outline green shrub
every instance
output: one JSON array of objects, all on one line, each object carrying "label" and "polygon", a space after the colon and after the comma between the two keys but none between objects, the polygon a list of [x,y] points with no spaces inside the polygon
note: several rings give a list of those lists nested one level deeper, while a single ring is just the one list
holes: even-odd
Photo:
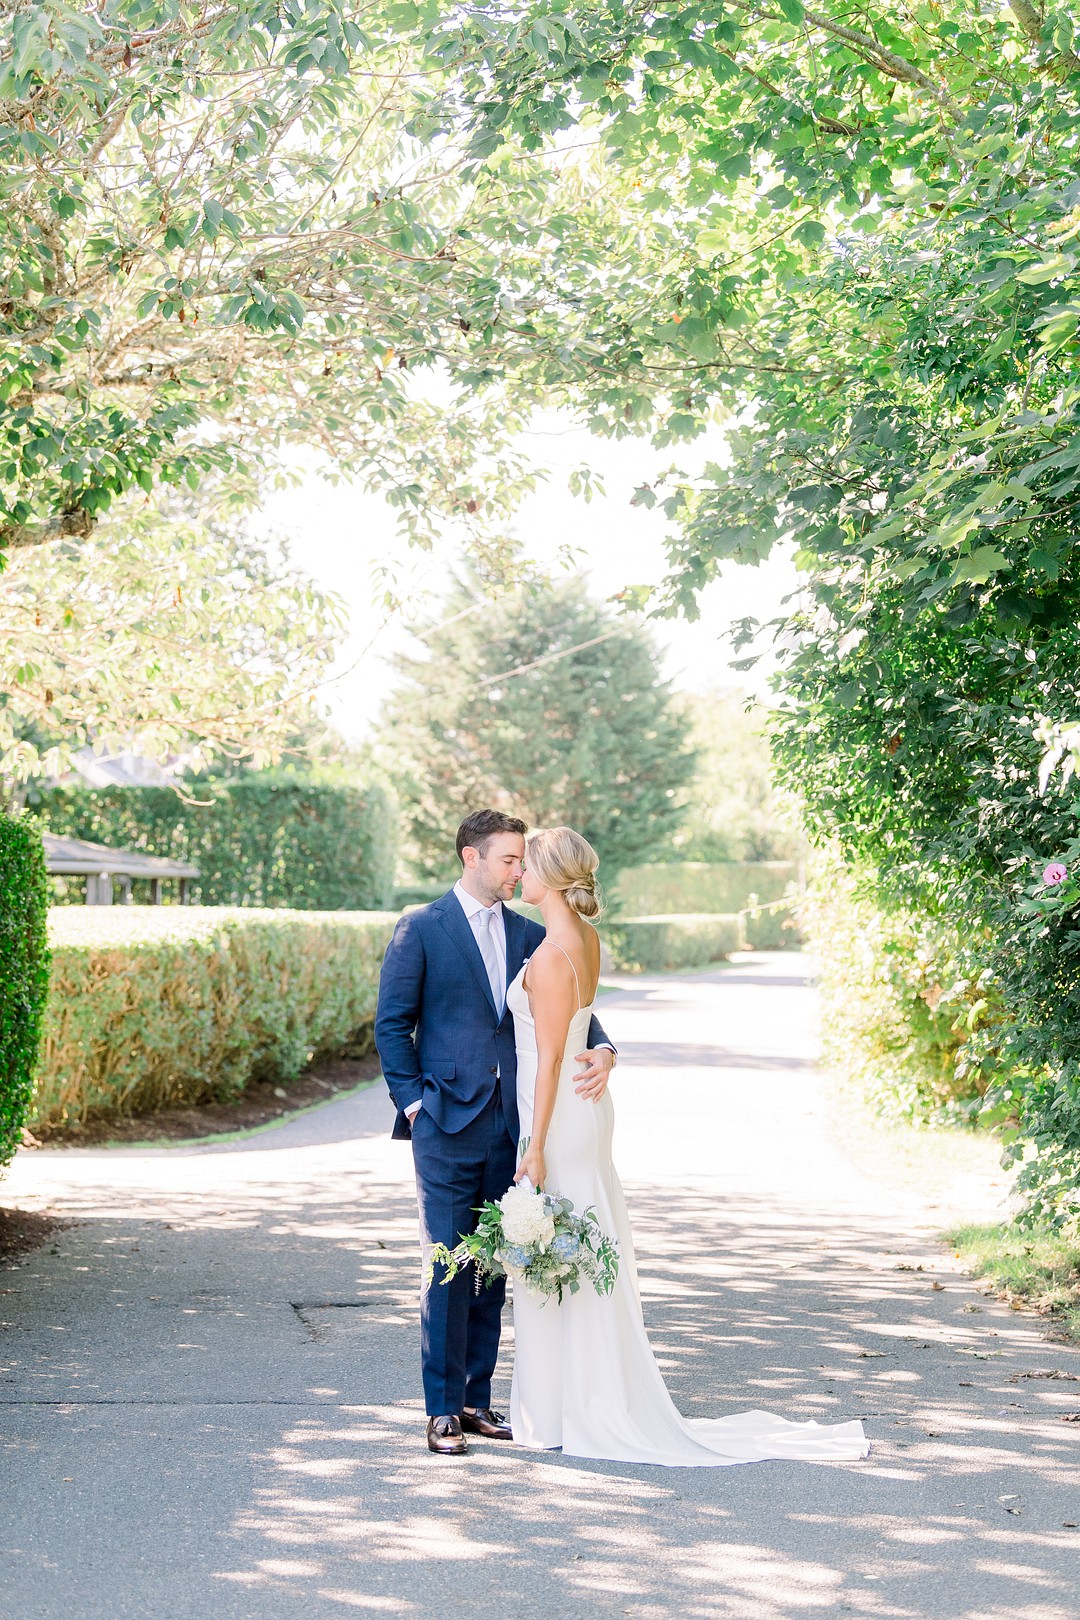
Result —
[{"label": "green shrub", "polygon": [[822,857],[803,905],[804,924],[819,964],[824,1056],[837,1076],[857,1086],[881,1113],[917,1122],[972,1118],[993,1075],[992,1032],[1001,1012],[989,974],[970,970],[965,943],[947,920],[885,902],[868,874],[845,869],[838,861]]},{"label": "green shrub", "polygon": [[87,1119],[236,1096],[254,1078],[294,1079],[315,1053],[341,1050],[370,1039],[381,959],[396,919],[394,914],[179,907],[54,908],[49,917],[52,948],[51,993],[36,1091],[35,1123],[42,1128],[76,1125]]},{"label": "green shrub", "polygon": [[701,966],[721,959],[739,948],[739,917],[713,914],[679,915],[631,918],[605,923],[601,931],[615,967],[626,972],[668,971]]},{"label": "green shrub", "polygon": [[640,866],[621,873],[610,896],[613,909],[621,916],[663,916],[707,913],[734,914],[746,907],[752,894],[763,903],[783,898],[789,886],[799,880],[799,868],[795,862],[686,862]]},{"label": "green shrub", "polygon": [[38,1056],[43,1012],[48,992],[48,950],[46,940],[47,884],[41,840],[36,826],[25,816],[14,818],[0,815],[0,1167],[8,1162],[18,1147],[33,1097],[33,1078]]},{"label": "green shrub", "polygon": [[194,790],[201,803],[185,803],[169,788],[50,789],[39,793],[32,810],[46,831],[189,862],[199,867],[202,877],[192,882],[191,897],[202,904],[321,910],[379,910],[392,905],[396,856],[396,814],[384,789],[322,784],[266,772],[223,783],[201,784]]}]

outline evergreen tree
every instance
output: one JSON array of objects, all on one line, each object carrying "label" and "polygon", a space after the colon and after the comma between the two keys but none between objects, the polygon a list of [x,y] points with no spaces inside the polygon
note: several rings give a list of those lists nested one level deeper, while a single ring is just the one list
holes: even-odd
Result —
[{"label": "evergreen tree", "polygon": [[698,754],[698,774],[688,796],[686,821],[678,835],[673,858],[695,862],[797,860],[805,850],[794,801],[777,792],[768,737],[768,711],[737,689],[715,686],[706,693],[682,694],[681,705],[689,721],[691,742]]},{"label": "evergreen tree", "polygon": [[593,843],[602,859],[601,880],[610,886],[619,869],[668,854],[682,816],[681,804],[696,763],[687,743],[688,727],[658,671],[656,652],[646,632],[589,599],[580,581],[529,586],[494,603],[480,603],[466,587],[453,594],[441,624],[424,631],[425,654],[400,660],[405,679],[385,710],[381,750],[401,800],[409,850],[419,877],[455,876],[454,839],[457,825],[469,810],[488,804],[522,816],[532,826],[571,824]]}]

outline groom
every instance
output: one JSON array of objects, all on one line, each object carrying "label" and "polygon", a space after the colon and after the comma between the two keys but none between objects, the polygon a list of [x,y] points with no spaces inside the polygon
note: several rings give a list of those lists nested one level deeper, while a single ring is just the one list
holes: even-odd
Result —
[{"label": "groom", "polygon": [[[398,1111],[392,1136],[412,1141],[424,1255],[438,1242],[450,1247],[476,1227],[478,1205],[502,1197],[512,1182],[519,1154],[514,1022],[506,1007],[507,988],[544,938],[543,928],[508,908],[524,869],[526,823],[488,808],[471,813],[459,826],[456,845],[463,876],[446,896],[401,917],[384,958],[374,1033],[387,1084]],[[471,1266],[449,1283],[426,1283],[421,1298],[421,1347],[429,1449],[442,1455],[462,1455],[467,1449],[466,1433],[510,1440],[510,1424],[490,1407],[491,1381],[497,1358],[506,1279],[496,1279],[476,1293]],[[593,1017],[589,1051],[577,1055],[584,1068],[574,1079],[578,1093],[595,1101],[603,1095],[616,1054]]]}]

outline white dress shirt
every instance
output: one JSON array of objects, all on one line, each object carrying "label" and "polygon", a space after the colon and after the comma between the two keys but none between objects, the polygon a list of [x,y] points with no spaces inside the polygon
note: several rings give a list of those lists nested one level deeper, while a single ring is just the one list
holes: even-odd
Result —
[{"label": "white dress shirt", "polygon": [[506,933],[502,902],[497,901],[489,908],[463,888],[462,882],[458,881],[453,891],[464,912],[479,946],[479,914],[488,909],[492,915],[491,935],[501,976],[503,1001],[507,990]]},{"label": "white dress shirt", "polygon": [[[453,893],[461,906],[479,946],[479,914],[487,909],[493,913],[490,931],[501,976],[504,1000],[507,987],[506,934],[502,903],[498,900],[489,908],[485,908],[483,903],[470,894],[459,881],[455,885]],[[419,1102],[406,1111],[406,1117],[411,1121],[422,1106]]]}]

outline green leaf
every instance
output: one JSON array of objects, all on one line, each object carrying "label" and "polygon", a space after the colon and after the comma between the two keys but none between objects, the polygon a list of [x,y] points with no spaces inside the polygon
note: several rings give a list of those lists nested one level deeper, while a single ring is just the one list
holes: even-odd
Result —
[{"label": "green leaf", "polygon": [[1074,270],[1076,263],[1075,259],[1060,254],[1053,259],[1029,266],[1024,270],[1017,273],[1015,280],[1027,285],[1039,285],[1068,274]]},{"label": "green leaf", "polygon": [[980,584],[986,583],[993,575],[1011,566],[1010,559],[991,546],[980,546],[968,555],[960,559],[953,571],[949,582],[951,586],[965,581]]},{"label": "green leaf", "polygon": [[806,220],[802,222],[793,233],[796,240],[808,247],[817,247],[825,240],[826,234],[825,226],[817,221]]}]

